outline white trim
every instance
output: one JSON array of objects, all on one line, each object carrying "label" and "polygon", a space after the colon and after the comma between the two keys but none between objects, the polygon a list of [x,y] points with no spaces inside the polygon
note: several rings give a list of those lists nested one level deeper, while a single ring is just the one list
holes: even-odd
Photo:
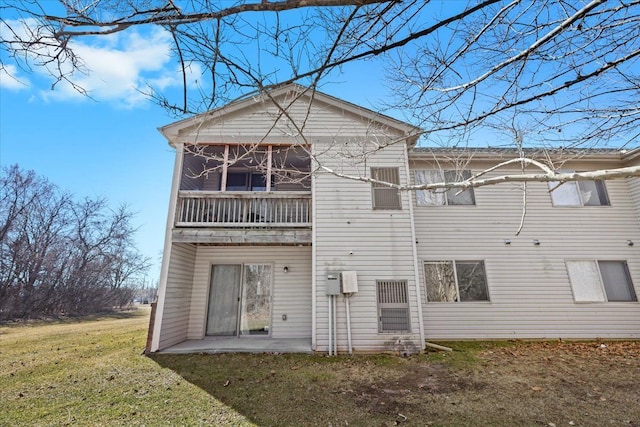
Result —
[{"label": "white trim", "polygon": [[168,275],[172,245],[172,232],[174,223],[183,164],[184,144],[177,144],[176,151],[170,199],[169,204],[165,234],[165,238],[158,293],[158,297],[154,322],[154,326],[150,352],[154,352],[159,350],[160,336],[161,332]]}]

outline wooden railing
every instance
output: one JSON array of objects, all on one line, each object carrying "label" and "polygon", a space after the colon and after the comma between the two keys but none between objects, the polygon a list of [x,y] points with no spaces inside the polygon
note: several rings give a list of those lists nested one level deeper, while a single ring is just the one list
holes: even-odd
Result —
[{"label": "wooden railing", "polygon": [[176,226],[187,227],[311,227],[311,194],[307,192],[216,192],[194,191],[179,191],[176,218]]}]

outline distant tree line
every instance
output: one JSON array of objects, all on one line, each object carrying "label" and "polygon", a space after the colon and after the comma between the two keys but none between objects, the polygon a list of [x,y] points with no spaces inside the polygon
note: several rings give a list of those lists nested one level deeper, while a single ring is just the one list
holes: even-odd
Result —
[{"label": "distant tree line", "polygon": [[132,300],[136,290],[134,283],[148,269],[148,260],[137,251],[132,240],[135,231],[131,224],[132,214],[124,205],[115,211],[108,208],[106,200],[100,198],[75,200],[73,196],[32,171],[24,171],[16,165],[0,169],[0,320],[66,315],[84,315],[124,306]]}]

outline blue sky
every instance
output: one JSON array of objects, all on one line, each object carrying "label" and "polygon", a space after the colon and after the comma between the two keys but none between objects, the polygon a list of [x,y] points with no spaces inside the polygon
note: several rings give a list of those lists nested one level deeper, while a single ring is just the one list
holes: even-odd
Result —
[{"label": "blue sky", "polygon": [[[63,189],[69,190],[77,197],[106,197],[113,208],[126,203],[136,215],[133,222],[139,229],[136,238],[138,248],[156,263],[162,249],[174,154],[156,128],[172,121],[163,111],[147,103],[126,109],[118,105],[118,100],[93,100],[85,99],[44,100],[35,85],[17,91],[0,86],[0,165],[5,166],[17,163],[21,168],[35,171]],[[158,265],[154,265],[150,272],[151,276],[157,276]]]},{"label": "blue sky", "polygon": [[[136,235],[137,248],[153,261],[148,277],[156,281],[160,268],[160,255],[163,247],[174,154],[157,128],[178,120],[140,94],[149,82],[168,91],[178,90],[180,79],[175,64],[170,61],[167,35],[154,29],[143,36],[137,31],[78,44],[77,49],[85,62],[88,74],[76,76],[76,81],[90,93],[91,98],[81,95],[63,81],[51,89],[53,81],[41,66],[26,70],[7,66],[12,76],[0,72],[0,166],[18,164],[22,169],[34,171],[77,197],[106,197],[112,209],[125,203],[136,215],[133,222],[139,229]],[[379,63],[366,62],[342,67],[342,75],[336,75],[321,89],[327,93],[367,107],[389,95],[381,84],[383,72]]]}]

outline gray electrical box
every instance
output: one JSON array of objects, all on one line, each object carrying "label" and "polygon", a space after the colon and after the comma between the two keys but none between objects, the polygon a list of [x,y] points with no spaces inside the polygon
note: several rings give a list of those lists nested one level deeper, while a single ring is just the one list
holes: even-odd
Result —
[{"label": "gray electrical box", "polygon": [[326,295],[337,295],[341,294],[341,276],[340,272],[330,271],[332,272],[327,272],[326,276],[325,285]]}]

